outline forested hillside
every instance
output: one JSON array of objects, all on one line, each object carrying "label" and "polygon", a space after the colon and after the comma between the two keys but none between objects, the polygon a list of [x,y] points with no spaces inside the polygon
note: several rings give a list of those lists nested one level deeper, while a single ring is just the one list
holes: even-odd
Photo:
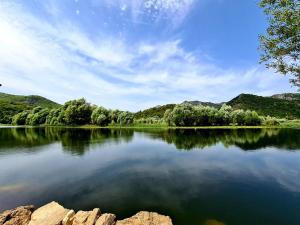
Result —
[{"label": "forested hillside", "polygon": [[261,115],[265,115],[266,116],[268,115],[280,118],[289,118],[291,119],[296,118],[300,118],[300,100],[288,100],[280,98],[272,97],[265,97],[247,94],[242,94],[229,101],[227,104],[231,106],[235,109],[247,109],[254,110]]},{"label": "forested hillside", "polygon": [[13,95],[4,93],[0,93],[0,123],[2,123],[6,124],[11,123],[11,120],[12,116],[22,111],[26,110],[30,110],[34,108],[35,107],[39,106],[43,108],[55,108],[60,106],[59,104],[52,101],[46,98],[40,96],[34,95],[27,96],[17,95]]}]

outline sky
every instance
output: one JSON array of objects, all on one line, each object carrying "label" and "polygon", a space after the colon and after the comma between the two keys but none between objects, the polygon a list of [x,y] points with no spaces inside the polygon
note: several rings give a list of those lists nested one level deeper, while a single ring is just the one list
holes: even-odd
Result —
[{"label": "sky", "polygon": [[0,84],[0,92],[27,95],[40,95],[61,103],[73,99],[84,97],[91,103],[101,105],[108,108],[135,111],[158,105],[194,100],[218,102],[227,101],[241,93],[248,93],[265,96],[286,92],[295,92],[296,88],[292,87],[287,76],[279,75],[259,64],[258,35],[264,33],[267,26],[266,18],[258,5],[258,0],[25,0],[0,0]]}]

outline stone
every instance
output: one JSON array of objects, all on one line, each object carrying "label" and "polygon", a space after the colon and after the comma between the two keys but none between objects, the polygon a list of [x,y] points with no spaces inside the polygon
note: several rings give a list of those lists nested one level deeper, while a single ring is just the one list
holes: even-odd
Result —
[{"label": "stone", "polygon": [[61,225],[63,220],[69,211],[70,210],[66,209],[60,205],[56,202],[51,202],[39,208],[35,211],[32,213],[31,218],[29,225]]},{"label": "stone", "polygon": [[88,217],[90,213],[89,211],[83,211],[81,210],[77,212],[74,217],[73,225],[84,225],[84,224],[87,220]]},{"label": "stone", "polygon": [[66,215],[62,221],[62,225],[72,225],[74,219],[75,213],[75,211],[74,210],[70,210]]},{"label": "stone", "polygon": [[99,220],[97,220],[95,225],[114,225],[115,223],[116,216],[114,214],[104,213],[106,214],[102,214],[98,219]]},{"label": "stone", "polygon": [[100,210],[99,208],[95,208],[95,210],[94,208],[92,212],[90,212],[89,218],[88,216],[86,223],[85,221],[85,225],[94,225],[96,221],[99,217],[101,213],[100,214]]},{"label": "stone", "polygon": [[122,220],[117,221],[116,224],[117,225],[172,225],[172,221],[170,217],[158,214],[159,213],[142,211],[129,218]]},{"label": "stone", "polygon": [[29,221],[30,221],[31,215],[34,209],[34,206],[30,205],[26,206],[21,206],[11,210],[7,210],[0,214],[0,225],[28,225]]}]

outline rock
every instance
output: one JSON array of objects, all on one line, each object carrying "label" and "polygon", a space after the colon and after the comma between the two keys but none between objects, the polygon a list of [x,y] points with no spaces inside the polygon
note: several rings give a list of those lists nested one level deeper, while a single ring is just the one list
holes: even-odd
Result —
[{"label": "rock", "polygon": [[75,213],[75,211],[74,210],[70,210],[66,215],[62,221],[62,225],[72,225],[74,219]]},{"label": "rock", "polygon": [[89,218],[90,212],[91,211],[81,211],[81,210],[77,212],[74,217],[73,225],[84,225],[87,220],[88,216]]},{"label": "rock", "polygon": [[114,225],[115,223],[116,216],[113,214],[106,213],[102,215],[101,215],[98,220],[97,220],[95,225]]},{"label": "rock", "polygon": [[60,205],[56,202],[52,202],[50,203],[45,205],[39,208],[35,211],[32,213],[31,218],[29,225],[60,225],[65,217],[69,211],[70,210],[66,209]]},{"label": "rock", "polygon": [[0,225],[28,225],[29,221],[30,221],[31,215],[34,209],[34,206],[30,205],[28,206],[21,206],[11,210],[7,210],[0,214]]},{"label": "rock", "polygon": [[171,221],[170,217],[158,214],[159,213],[142,211],[129,218],[122,220],[117,221],[116,224],[117,225],[172,225],[172,221]]},{"label": "rock", "polygon": [[92,211],[79,211],[75,214],[74,218],[73,223],[72,225],[94,225],[96,220],[98,219],[100,213],[100,209],[98,208],[96,208]]},{"label": "rock", "polygon": [[90,214],[89,217],[88,217],[86,222],[85,225],[94,225],[96,221],[100,215],[101,213],[100,214],[100,210],[99,208],[95,208]]}]

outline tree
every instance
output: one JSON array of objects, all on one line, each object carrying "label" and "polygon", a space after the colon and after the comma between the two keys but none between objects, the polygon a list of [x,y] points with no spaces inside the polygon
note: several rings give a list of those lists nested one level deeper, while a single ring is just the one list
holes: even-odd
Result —
[{"label": "tree", "polygon": [[167,109],[164,114],[163,120],[167,123],[168,126],[172,125],[171,124],[172,118],[171,119],[171,114],[172,110],[171,109]]},{"label": "tree", "polygon": [[260,48],[262,52],[261,58],[261,62],[264,62],[268,68],[273,68],[277,72],[284,74],[291,74],[295,76],[291,81],[292,83],[300,88],[300,17],[300,0],[261,0],[260,5],[264,10],[265,14],[268,16],[269,26],[265,35],[260,35]]},{"label": "tree", "polygon": [[118,117],[117,123],[121,125],[129,125],[133,123],[134,116],[133,113],[132,113],[125,111],[123,112],[121,112]]},{"label": "tree", "polygon": [[106,126],[110,123],[109,116],[109,111],[103,107],[100,106],[100,107],[95,108],[92,113],[91,118],[91,122],[94,124],[101,126]]},{"label": "tree", "polygon": [[22,112],[21,112],[13,116],[12,120],[12,124],[15,125],[25,125],[26,123],[27,116],[29,115],[29,111],[24,111]]},{"label": "tree", "polygon": [[73,100],[68,102],[64,104],[63,108],[64,110],[63,114],[63,118],[62,118],[66,124],[71,125],[80,125],[89,124],[91,120],[92,108],[90,104],[86,102],[86,100],[82,98],[83,99]]},{"label": "tree", "polygon": [[63,113],[63,108],[61,107],[57,109],[52,109],[49,113],[46,119],[46,122],[44,122],[48,125],[59,125],[64,123],[62,123]]},{"label": "tree", "polygon": [[37,108],[33,109],[32,113],[30,113],[27,117],[26,121],[26,125],[41,125],[46,123],[46,119],[49,113],[49,109],[48,108],[42,109],[40,106],[37,110]]}]

